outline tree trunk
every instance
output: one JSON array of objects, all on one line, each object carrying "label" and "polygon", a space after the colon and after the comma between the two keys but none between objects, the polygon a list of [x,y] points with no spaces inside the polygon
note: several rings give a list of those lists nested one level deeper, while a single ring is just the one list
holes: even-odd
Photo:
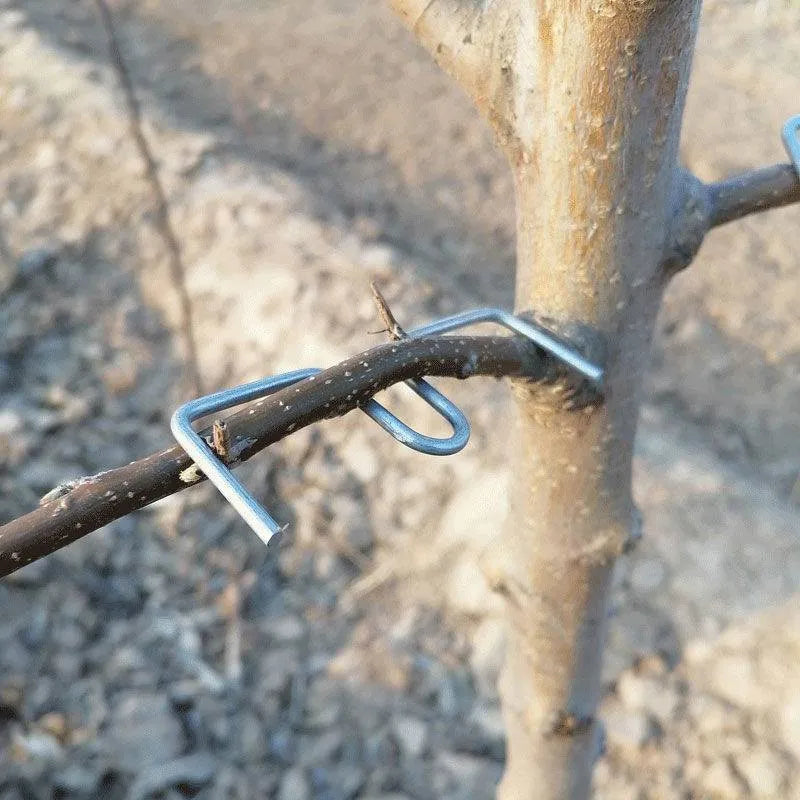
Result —
[{"label": "tree trunk", "polygon": [[535,90],[516,102],[525,120],[525,138],[510,150],[517,191],[518,245],[516,308],[548,315],[567,333],[606,354],[606,404],[585,413],[568,410],[558,395],[543,404],[541,392],[516,387],[518,426],[511,514],[504,543],[508,558],[504,583],[508,600],[509,644],[501,687],[507,728],[508,764],[499,796],[505,800],[583,798],[588,795],[591,767],[601,745],[594,717],[600,694],[601,662],[610,583],[615,562],[637,524],[631,493],[631,458],[643,378],[647,367],[651,335],[665,282],[664,257],[673,215],[671,200],[684,183],[676,167],[680,126],[699,7],[697,0],[554,4],[525,5],[521,21],[529,39],[537,42],[525,66],[536,76]]},{"label": "tree trunk", "polygon": [[507,731],[507,767],[498,795],[504,800],[575,800],[588,797],[592,765],[601,747],[596,719],[609,591],[615,560],[630,539],[637,515],[631,497],[632,448],[651,335],[670,264],[670,252],[681,235],[674,230],[692,207],[692,184],[676,166],[680,127],[701,0],[431,0],[392,0],[420,40],[471,95],[491,123],[515,173],[518,243],[516,311],[531,311],[606,363],[605,404],[578,409],[562,387],[548,394],[519,384],[515,387],[517,411],[511,514],[506,529],[498,584],[507,599],[508,647],[501,688]]}]

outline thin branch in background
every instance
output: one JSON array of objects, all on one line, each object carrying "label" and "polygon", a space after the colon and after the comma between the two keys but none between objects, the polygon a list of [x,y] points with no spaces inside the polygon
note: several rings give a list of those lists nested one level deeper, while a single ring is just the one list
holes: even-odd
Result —
[{"label": "thin branch in background", "polygon": [[[602,402],[594,386],[585,385],[567,366],[522,336],[439,336],[392,341],[348,359],[312,377],[258,400],[225,418],[224,438],[228,444],[228,465],[236,466],[289,434],[316,422],[337,417],[364,405],[375,393],[405,380],[427,376],[463,378],[470,376],[515,377],[543,384],[562,382],[584,396],[586,406]],[[121,517],[206,479],[191,459],[178,445],[174,445],[127,465],[66,484],[30,513],[0,526],[0,578],[44,556]],[[202,436],[213,441],[213,429],[201,431]]]},{"label": "thin branch in background", "polygon": [[159,176],[156,162],[142,128],[141,108],[135,93],[132,78],[122,54],[112,14],[106,0],[95,0],[107,39],[110,59],[124,94],[128,112],[130,131],[145,167],[145,172],[154,200],[157,227],[167,249],[170,271],[181,309],[181,327],[187,354],[189,377],[195,395],[203,395],[203,386],[200,374],[191,303],[186,283],[186,270],[178,240],[171,222],[168,200]]},{"label": "thin branch in background", "polygon": [[794,167],[790,164],[778,164],[773,166],[751,171],[725,180],[707,185],[709,205],[709,228],[716,227],[751,214],[800,202],[800,180]]}]

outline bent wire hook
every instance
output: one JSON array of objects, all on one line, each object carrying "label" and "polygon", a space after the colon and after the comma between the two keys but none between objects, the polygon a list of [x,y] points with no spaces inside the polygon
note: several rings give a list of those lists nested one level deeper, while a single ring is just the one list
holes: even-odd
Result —
[{"label": "bent wire hook", "polygon": [[[265,544],[283,528],[248,491],[193,428],[192,423],[200,418],[262,397],[305,379],[312,378],[322,370],[318,368],[307,368],[262,379],[213,393],[188,402],[177,409],[171,418],[170,427],[176,440],[255,533]],[[429,383],[421,379],[405,381],[409,386],[448,421],[454,430],[449,438],[429,437],[414,431],[374,399],[370,399],[361,409],[399,442],[421,452],[436,455],[449,455],[459,451],[468,443],[471,428],[463,412]]]},{"label": "bent wire hook", "polygon": [[788,119],[782,129],[782,136],[785,148],[789,156],[792,161],[799,179],[800,177],[800,115],[796,115]]},{"label": "bent wire hook", "polygon": [[[321,369],[307,368],[277,375],[213,393],[188,402],[177,409],[172,416],[170,426],[175,438],[197,465],[265,544],[277,533],[285,529],[251,495],[191,425],[197,419],[259,398],[305,379],[312,379]],[[543,327],[519,318],[499,308],[483,308],[448,317],[410,331],[408,335],[415,338],[444,333],[482,322],[492,322],[503,326],[527,338],[597,386],[602,384],[603,370]],[[363,411],[401,443],[420,452],[433,455],[449,455],[458,452],[467,444],[470,433],[469,423],[462,411],[424,379],[413,379],[405,382],[449,422],[453,429],[452,436],[442,439],[426,436],[413,430],[375,400],[371,399],[362,407]]]}]

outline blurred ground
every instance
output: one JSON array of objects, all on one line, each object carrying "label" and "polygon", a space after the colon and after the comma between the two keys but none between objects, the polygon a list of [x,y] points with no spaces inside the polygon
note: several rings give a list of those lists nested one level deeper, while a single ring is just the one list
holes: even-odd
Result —
[{"label": "blurred ground", "polygon": [[[475,434],[465,453],[441,462],[403,450],[360,415],[299,433],[243,470],[249,485],[292,527],[278,552],[267,553],[206,485],[162,502],[19,572],[0,587],[0,798],[276,797],[285,800],[488,798],[502,770],[503,736],[495,689],[503,627],[479,566],[505,507],[507,400],[502,384],[472,381],[447,389],[467,409]],[[376,276],[401,320],[410,324],[471,306],[511,302],[513,258],[511,181],[478,116],[379,2],[136,1],[115,4],[121,42],[144,106],[145,127],[159,162],[186,260],[206,383],[212,389],[293,367],[328,364],[375,342],[367,281]],[[800,609],[800,508],[789,499],[800,469],[800,278],[795,207],[733,224],[711,234],[694,266],[672,283],[661,318],[638,446],[635,490],[645,517],[645,540],[620,568],[606,669],[608,753],[596,772],[597,798],[788,798],[800,795]],[[2,0],[0,20],[0,519],[18,516],[58,482],[139,458],[168,439],[168,414],[184,398],[176,304],[146,182],[94,8],[89,0]],[[783,2],[707,1],[686,121],[683,158],[705,180],[784,159],[777,130],[796,106],[800,17]],[[434,425],[399,391],[391,400],[411,420]]]}]

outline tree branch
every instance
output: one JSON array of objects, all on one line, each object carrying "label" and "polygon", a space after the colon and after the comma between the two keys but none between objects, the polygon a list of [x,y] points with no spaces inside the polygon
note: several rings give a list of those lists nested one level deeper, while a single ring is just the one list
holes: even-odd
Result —
[{"label": "tree branch", "polygon": [[[363,405],[376,393],[398,382],[427,375],[463,378],[474,375],[519,377],[546,383],[565,382],[576,406],[600,402],[595,390],[578,379],[550,355],[522,337],[480,337],[440,336],[391,342],[366,351],[301,382],[265,397],[226,418],[222,438],[218,422],[215,438],[211,429],[202,432],[210,443],[225,438],[228,466],[235,466],[294,431],[318,421],[337,417]],[[205,479],[181,447],[174,445],[138,461],[73,482],[47,494],[37,509],[0,527],[0,578],[123,516]]]},{"label": "tree branch", "polygon": [[679,169],[675,183],[672,220],[664,251],[662,266],[669,275],[689,266],[695,257],[707,232],[713,228],[752,214],[800,202],[800,180],[794,167],[789,164],[779,164],[738,175],[716,183],[706,184],[687,171]]},{"label": "tree branch", "polygon": [[738,175],[720,182],[707,185],[709,200],[709,228],[716,227],[751,214],[795,203],[800,201],[800,180],[794,167],[790,164],[779,164]]},{"label": "tree branch", "polygon": [[390,0],[391,5],[418,40],[431,54],[439,65],[449,74],[481,105],[480,97],[485,76],[492,66],[490,54],[493,44],[493,33],[490,25],[486,26],[486,18],[491,15],[494,5],[478,0]]}]

